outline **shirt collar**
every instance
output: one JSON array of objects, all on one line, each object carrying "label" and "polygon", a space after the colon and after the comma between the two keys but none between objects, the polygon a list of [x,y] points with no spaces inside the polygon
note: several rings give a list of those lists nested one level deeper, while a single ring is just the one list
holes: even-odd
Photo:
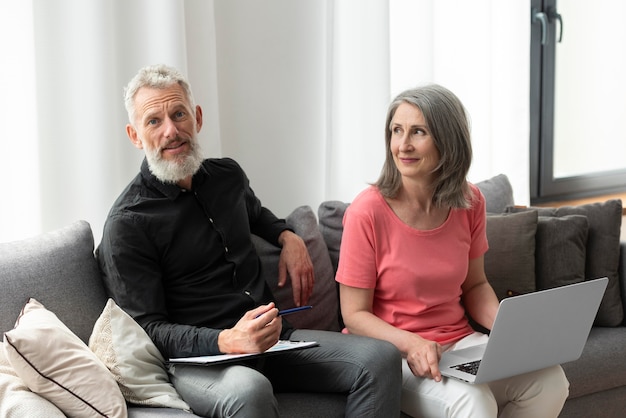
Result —
[{"label": "shirt collar", "polygon": [[[169,183],[165,183],[160,180],[151,172],[146,158],[144,157],[141,167],[141,174],[147,183],[156,188],[168,198],[174,200],[183,192],[182,188],[176,184]],[[207,171],[202,164],[200,168],[194,175],[192,181],[192,189],[203,183],[208,175]]]}]

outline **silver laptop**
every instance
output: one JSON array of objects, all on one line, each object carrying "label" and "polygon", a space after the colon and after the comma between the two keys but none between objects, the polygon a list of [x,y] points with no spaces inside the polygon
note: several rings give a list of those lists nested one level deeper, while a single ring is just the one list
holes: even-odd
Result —
[{"label": "silver laptop", "polygon": [[609,280],[605,277],[579,283],[502,299],[488,343],[476,346],[443,353],[439,366],[442,375],[462,380],[471,383],[484,383],[533,371],[578,359],[582,353]]}]

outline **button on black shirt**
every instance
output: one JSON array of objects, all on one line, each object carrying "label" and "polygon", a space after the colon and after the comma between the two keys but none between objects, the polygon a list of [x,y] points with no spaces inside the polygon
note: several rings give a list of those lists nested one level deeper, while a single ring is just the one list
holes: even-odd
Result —
[{"label": "button on black shirt", "polygon": [[[97,251],[97,256],[109,295],[144,328],[166,358],[219,353],[217,339],[221,329],[233,327],[246,311],[273,300],[270,290],[260,275],[259,260],[250,237],[253,233],[276,245],[278,237],[288,226],[263,206],[252,191],[245,173],[234,160],[224,159],[206,159],[193,178],[191,190],[187,191],[174,184],[165,184],[152,175],[145,160],[139,173],[115,202],[105,223],[102,241]],[[290,331],[284,323],[283,338]]]}]

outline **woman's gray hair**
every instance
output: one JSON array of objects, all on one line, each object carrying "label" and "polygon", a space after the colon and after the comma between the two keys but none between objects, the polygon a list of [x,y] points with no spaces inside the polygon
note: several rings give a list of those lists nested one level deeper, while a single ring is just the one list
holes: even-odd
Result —
[{"label": "woman's gray hair", "polygon": [[433,202],[437,207],[466,208],[470,207],[472,199],[466,177],[470,167],[472,158],[472,153],[469,122],[467,113],[463,105],[456,95],[446,88],[436,84],[429,84],[402,92],[389,104],[385,128],[385,135],[386,157],[379,179],[374,183],[385,197],[393,198],[397,195],[402,183],[401,175],[395,164],[390,147],[392,133],[391,128],[391,122],[398,107],[404,102],[416,106],[422,113],[435,145],[440,154],[440,162],[434,170],[436,177],[434,185]]},{"label": "woman's gray hair", "polygon": [[176,83],[178,83],[183,89],[192,110],[196,108],[190,85],[186,78],[181,72],[174,68],[161,64],[144,67],[133,77],[124,89],[124,102],[130,123],[134,126],[135,120],[135,106],[134,99],[138,90],[144,87],[162,89],[167,88]]}]

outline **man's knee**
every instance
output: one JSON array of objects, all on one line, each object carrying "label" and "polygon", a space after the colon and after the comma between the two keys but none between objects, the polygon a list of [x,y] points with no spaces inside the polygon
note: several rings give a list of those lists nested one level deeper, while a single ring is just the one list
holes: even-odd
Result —
[{"label": "man's knee", "polygon": [[362,344],[359,344],[361,358],[368,364],[368,368],[377,374],[386,374],[396,376],[399,382],[401,378],[402,362],[402,358],[398,349],[392,344],[386,341],[370,338],[364,338]]},{"label": "man's knee", "polygon": [[210,417],[278,417],[278,409],[272,386],[266,377],[257,371],[248,367],[237,365],[227,367],[213,366],[207,367],[203,366],[195,367],[180,366],[170,369],[170,376],[175,387],[181,396],[191,407],[195,414]]},{"label": "man's knee", "polygon": [[267,378],[260,373],[247,374],[243,379],[233,380],[232,394],[224,404],[222,408],[223,412],[222,416],[235,417],[241,416],[242,417],[271,417],[278,416],[278,406],[273,391],[273,387]]}]

